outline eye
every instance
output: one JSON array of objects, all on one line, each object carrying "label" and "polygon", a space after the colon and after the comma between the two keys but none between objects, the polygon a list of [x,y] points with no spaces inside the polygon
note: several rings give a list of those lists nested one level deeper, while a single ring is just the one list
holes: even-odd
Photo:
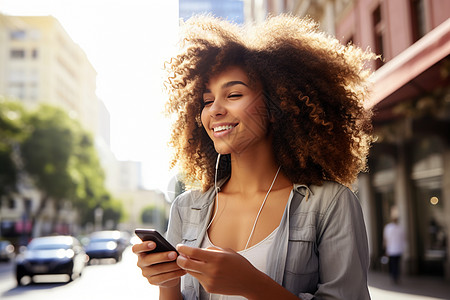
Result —
[{"label": "eye", "polygon": [[203,99],[203,107],[209,106],[213,104],[212,103],[214,102],[214,99],[210,96],[205,96]]},{"label": "eye", "polygon": [[215,101],[211,100],[205,100],[204,99],[203,104],[204,107],[212,105],[212,103]]},{"label": "eye", "polygon": [[228,95],[228,98],[234,99],[242,97],[242,94],[238,93],[232,93]]}]

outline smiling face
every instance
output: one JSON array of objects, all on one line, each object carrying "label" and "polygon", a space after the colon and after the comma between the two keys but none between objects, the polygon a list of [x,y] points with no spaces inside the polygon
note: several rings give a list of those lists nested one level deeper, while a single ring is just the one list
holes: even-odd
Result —
[{"label": "smiling face", "polygon": [[203,96],[203,101],[204,107],[201,114],[201,119],[203,126],[214,143],[216,151],[221,154],[226,154],[230,153],[239,154],[249,151],[255,151],[260,147],[270,147],[271,142],[267,133],[268,123],[268,115],[261,87],[254,87],[250,85],[248,76],[242,68],[235,66],[231,66],[210,79],[205,88]]}]

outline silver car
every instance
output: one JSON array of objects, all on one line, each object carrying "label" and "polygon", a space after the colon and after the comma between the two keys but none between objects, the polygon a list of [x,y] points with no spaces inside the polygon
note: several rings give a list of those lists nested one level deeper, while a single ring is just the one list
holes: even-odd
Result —
[{"label": "silver car", "polygon": [[0,261],[9,261],[13,259],[15,255],[14,250],[15,249],[13,245],[8,241],[6,240],[0,240]]}]

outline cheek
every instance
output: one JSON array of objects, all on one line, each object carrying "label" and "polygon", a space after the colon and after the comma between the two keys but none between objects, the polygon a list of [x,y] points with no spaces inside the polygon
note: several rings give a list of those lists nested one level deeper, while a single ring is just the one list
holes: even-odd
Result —
[{"label": "cheek", "polygon": [[260,101],[255,103],[254,102],[252,106],[247,107],[246,112],[247,117],[248,115],[248,121],[250,126],[254,127],[256,129],[261,133],[265,132],[267,130],[268,122],[268,114],[266,106],[264,102]]},{"label": "cheek", "polygon": [[201,117],[201,122],[204,128],[208,131],[207,129],[210,127],[208,127],[209,121],[209,116],[205,109],[204,108],[201,112],[200,119]]}]

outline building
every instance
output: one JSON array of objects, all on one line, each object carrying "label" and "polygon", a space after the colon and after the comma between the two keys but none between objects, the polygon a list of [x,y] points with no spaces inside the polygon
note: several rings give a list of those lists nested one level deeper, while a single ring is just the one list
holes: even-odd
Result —
[{"label": "building", "polygon": [[[50,16],[11,16],[0,14],[0,96],[19,100],[31,109],[42,103],[58,106],[65,110],[70,116],[79,120],[83,127],[94,135],[96,144],[106,144],[109,150],[109,126],[110,116],[105,106],[96,95],[96,72],[82,49],[74,42],[55,18]],[[74,233],[78,230],[75,226],[76,215],[68,201],[56,212],[51,206],[45,209],[40,217],[41,221],[34,228],[30,228],[29,215],[38,210],[40,199],[40,193],[26,176],[22,176],[18,187],[20,192],[0,207],[1,231],[6,234],[5,227],[11,236],[18,234],[31,235],[31,229],[36,233],[49,233],[55,225],[61,233]],[[57,213],[58,217],[55,224],[51,224],[53,217]],[[117,163],[115,158],[108,162]]]},{"label": "building", "polygon": [[[130,224],[139,224],[139,210],[150,204],[156,204],[168,212],[167,202],[164,195],[158,191],[150,191],[142,189],[141,167],[139,162],[125,161],[118,162],[110,147],[110,115],[105,105],[96,95],[96,72],[82,49],[74,42],[55,18],[50,16],[9,16],[0,14],[0,96],[20,100],[30,108],[43,102],[63,108],[71,116],[79,120],[85,129],[92,133],[99,158],[106,175],[105,185],[114,197],[123,200],[125,210],[130,219]],[[28,217],[39,205],[39,192],[34,187],[31,181],[26,178],[19,183],[19,195],[2,203],[0,210],[0,232],[16,235],[21,233],[32,234]],[[59,212],[57,221],[62,233],[75,232],[74,228],[69,228],[76,222],[76,215],[68,202]],[[50,233],[52,224],[48,222],[56,213],[50,206],[41,216],[44,221],[40,226],[42,230],[32,229],[38,232]],[[87,228],[95,228],[85,224]],[[122,225],[123,228],[130,229],[126,226]]]},{"label": "building", "polygon": [[179,17],[185,21],[195,14],[203,14],[208,13],[212,14],[217,17],[221,17],[229,20],[239,24],[244,24],[244,5],[243,0],[225,0],[227,1],[219,0],[179,0]]},{"label": "building", "polygon": [[258,23],[264,21],[268,16],[273,15],[284,14],[282,13],[304,16],[308,15],[313,16],[315,20],[319,22],[321,30],[325,31],[331,34],[334,34],[335,26],[334,0],[316,0],[312,1],[292,0],[245,0],[245,22],[254,22]]},{"label": "building", "polygon": [[[380,269],[380,258],[383,254],[382,233],[384,225],[389,221],[393,212],[397,214],[407,233],[408,245],[403,257],[403,271],[410,274],[431,275],[450,278],[450,245],[450,56],[450,1],[442,0],[284,0],[264,1],[248,0],[245,7],[251,7],[246,16],[249,21],[257,22],[270,14],[287,13],[311,17],[318,21],[321,29],[336,36],[343,44],[352,43],[364,49],[368,47],[383,58],[368,66],[375,70],[373,92],[368,104],[374,111],[373,125],[376,138],[369,156],[369,172],[359,175],[357,192],[364,210],[370,246],[371,268]],[[257,11],[257,2],[263,10]]]},{"label": "building", "polygon": [[57,20],[50,16],[14,16],[0,15],[0,69],[0,94],[6,97],[19,99],[28,105],[33,106],[43,102],[62,107],[71,115],[80,120],[84,127],[93,133],[97,133],[97,121],[99,101],[95,93],[96,89],[96,72],[83,51],[69,36]]},{"label": "building", "polygon": [[397,211],[408,238],[408,247],[403,259],[404,270],[408,273],[434,275],[450,278],[450,263],[447,258],[450,253],[448,243],[450,231],[450,150],[449,146],[450,118],[450,2],[442,0],[408,0],[396,1],[363,0],[359,1],[341,1],[340,10],[336,16],[336,35],[344,43],[351,41],[364,49],[368,46],[384,58],[371,66],[376,70],[373,78],[374,86],[369,105],[374,109],[374,127],[377,140],[374,144],[369,157],[370,173],[360,175],[360,189],[365,191],[361,200],[367,204],[366,215],[370,221],[369,231],[373,267],[377,268],[378,259],[382,254],[382,228],[390,220],[392,210]]}]

